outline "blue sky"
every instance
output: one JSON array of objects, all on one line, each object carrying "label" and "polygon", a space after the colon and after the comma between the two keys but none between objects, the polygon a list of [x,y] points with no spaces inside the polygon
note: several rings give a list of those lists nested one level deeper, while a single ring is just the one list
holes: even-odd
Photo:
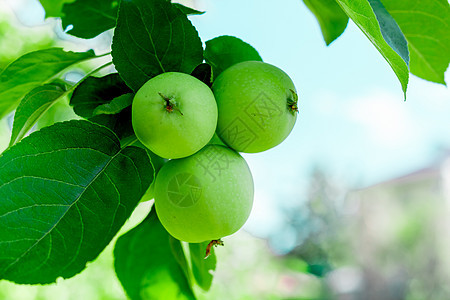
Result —
[{"label": "blue sky", "polygon": [[[266,1],[248,0],[196,0],[196,8],[207,12],[203,15],[191,17],[203,41],[222,35],[232,35],[240,38],[254,46],[265,61],[279,67],[291,76],[299,92],[300,112],[297,122],[290,136],[279,146],[259,154],[244,155],[254,175],[255,187],[255,207],[245,228],[257,236],[266,237],[282,227],[285,219],[279,207],[299,206],[306,198],[305,194],[311,169],[318,165],[343,184],[353,187],[363,187],[409,172],[426,165],[435,159],[438,147],[450,147],[450,90],[444,86],[428,82],[411,75],[406,102],[404,102],[400,84],[391,68],[360,30],[351,21],[342,36],[328,47],[324,43],[317,21],[300,0]],[[43,13],[36,0],[7,1],[17,12],[26,5],[18,17],[30,25],[53,27],[55,22],[49,21],[42,25]],[[104,38],[100,37],[84,43],[84,47],[97,46]],[[67,48],[77,49],[81,46],[69,43]],[[446,81],[450,81],[450,73],[446,72]],[[284,251],[293,245],[285,244]],[[80,40],[70,39],[79,44]]]}]

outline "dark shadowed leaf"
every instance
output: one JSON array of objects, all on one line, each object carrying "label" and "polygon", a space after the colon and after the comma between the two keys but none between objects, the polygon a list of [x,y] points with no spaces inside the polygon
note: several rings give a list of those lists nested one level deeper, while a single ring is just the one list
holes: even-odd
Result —
[{"label": "dark shadowed leaf", "polygon": [[202,63],[195,68],[191,74],[193,76],[203,82],[210,87],[211,87],[213,78],[212,69],[212,68],[209,64],[205,63]]},{"label": "dark shadowed leaf", "polygon": [[382,35],[384,39],[387,43],[403,60],[409,66],[409,53],[406,39],[400,29],[398,25],[379,0],[369,0],[369,4],[370,4],[375,14],[379,24]]},{"label": "dark shadowed leaf", "polygon": [[315,16],[319,24],[325,41],[327,45],[328,45],[340,36],[344,31],[348,23],[348,17],[336,2],[335,0],[303,0],[304,3]]},{"label": "dark shadowed leaf", "polygon": [[245,61],[263,61],[256,49],[249,44],[233,36],[220,36],[206,42],[205,52],[204,55],[206,62],[212,66],[213,70],[213,77],[216,78],[223,71],[234,64]]},{"label": "dark shadowed leaf", "polygon": [[447,0],[412,0],[408,1],[400,0],[381,0],[388,11],[399,25],[408,42],[408,46],[410,55],[410,69],[411,73],[421,78],[445,85],[444,74],[449,65],[450,59],[450,6]]},{"label": "dark shadowed leaf", "polygon": [[34,284],[54,282],[58,277],[69,278],[83,270],[88,262],[96,258],[111,240],[130,215],[153,179],[153,169],[144,150],[137,147],[120,148],[120,143],[115,134],[106,128],[84,120],[78,120],[54,124],[33,133],[5,152],[0,158],[0,225],[0,279],[5,279],[20,283]]},{"label": "dark shadowed leaf", "polygon": [[13,110],[24,96],[34,88],[50,81],[60,72],[70,66],[79,62],[95,57],[95,53],[91,50],[87,52],[67,52],[59,48],[51,48],[40,50],[29,53],[22,56],[13,62],[5,69],[0,74],[0,119]]},{"label": "dark shadowed leaf", "polygon": [[[390,65],[400,82],[405,96],[408,82],[409,80],[409,75],[408,62],[403,59],[385,40],[377,18],[370,4],[368,0],[336,0],[344,11],[362,31],[386,60]],[[378,18],[384,18],[380,14]],[[407,51],[402,51],[402,53],[406,53]],[[388,25],[390,21],[385,23]]]},{"label": "dark shadowed leaf", "polygon": [[127,0],[121,2],[112,47],[113,62],[121,76],[135,92],[149,79],[164,72],[173,71],[189,73],[203,60],[203,51],[201,41],[195,28],[182,11],[165,0]]},{"label": "dark shadowed leaf", "polygon": [[138,299],[167,299],[176,300],[195,299],[195,298],[183,271],[172,252],[169,240],[170,237],[159,221],[153,208],[148,217],[139,225],[119,238],[116,244],[114,252],[115,260],[115,268],[117,276],[131,300]]},{"label": "dark shadowed leaf", "polygon": [[73,107],[76,114],[84,118],[91,118],[94,114],[94,110],[99,106],[109,103],[117,97],[132,92],[131,90],[120,77],[116,72],[102,77],[89,77],[82,82],[74,91],[71,98],[70,103]]},{"label": "dark shadowed leaf", "polygon": [[[123,140],[123,143],[127,143],[127,142],[131,141],[133,146],[135,146],[143,148],[147,153],[149,157],[155,172],[154,171],[154,175],[155,179],[157,175],[162,166],[169,160],[165,159],[155,154],[146,147],[138,140],[137,140],[136,136],[130,136],[128,140]],[[154,189],[155,181],[153,181],[153,182],[147,191],[141,199],[141,203],[142,202],[148,201],[154,199]],[[181,251],[183,255],[185,261],[184,253]],[[179,243],[179,242],[180,241],[176,240],[175,241]],[[176,249],[176,246],[172,248]],[[173,237],[170,241],[172,242]],[[180,264],[181,266],[181,261]]]},{"label": "dark shadowed leaf", "polygon": [[212,283],[213,277],[212,273],[215,269],[217,260],[214,250],[215,249],[211,249],[211,253],[205,260],[205,254],[206,248],[209,242],[205,242],[201,243],[190,243],[189,246],[191,258],[192,265],[192,269],[194,277],[199,286],[206,291],[210,289]]},{"label": "dark shadowed leaf", "polygon": [[54,84],[46,84],[35,88],[24,97],[17,108],[15,114],[10,142],[10,146],[14,144],[24,137],[26,133],[30,130],[37,121],[41,115],[45,113],[53,103],[65,95],[66,87],[62,84],[56,83]]},{"label": "dark shadowed leaf", "polygon": [[94,116],[88,119],[93,122],[104,126],[112,130],[119,138],[121,142],[125,139],[130,138],[135,139],[134,132],[132,127],[131,112],[131,106],[126,108],[119,113],[115,114],[100,114]]},{"label": "dark shadowed leaf", "polygon": [[119,0],[76,0],[75,2],[66,4],[63,7],[62,25],[65,30],[70,24],[74,27],[66,32],[70,34],[78,37],[87,39],[92,38],[109,29],[113,28],[116,24],[117,13],[119,5]]},{"label": "dark shadowed leaf", "polygon": [[133,95],[131,90],[120,77],[116,72],[102,77],[89,77],[80,84],[75,90],[72,96],[70,103],[74,108],[75,113],[93,122],[104,126],[112,130],[119,138],[123,143],[125,139],[135,139],[131,118],[131,103]]}]

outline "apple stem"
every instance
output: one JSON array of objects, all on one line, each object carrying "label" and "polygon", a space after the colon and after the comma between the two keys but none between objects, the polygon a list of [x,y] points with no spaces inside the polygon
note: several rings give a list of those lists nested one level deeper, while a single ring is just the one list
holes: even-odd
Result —
[{"label": "apple stem", "polygon": [[179,108],[176,105],[175,101],[173,101],[172,97],[167,97],[163,95],[163,94],[159,92],[158,94],[164,99],[165,103],[165,106],[164,104],[166,111],[168,111],[170,113],[174,111],[178,111],[182,116],[183,114]]},{"label": "apple stem", "polygon": [[210,256],[212,247],[213,246],[217,247],[218,245],[223,246],[224,246],[224,244],[222,240],[220,239],[216,240],[212,240],[208,245],[207,244],[206,251],[204,259],[206,259]]},{"label": "apple stem", "polygon": [[290,90],[292,94],[292,98],[288,98],[287,101],[287,105],[290,112],[294,114],[299,112],[298,105],[298,96],[296,92],[294,90],[290,89]]}]

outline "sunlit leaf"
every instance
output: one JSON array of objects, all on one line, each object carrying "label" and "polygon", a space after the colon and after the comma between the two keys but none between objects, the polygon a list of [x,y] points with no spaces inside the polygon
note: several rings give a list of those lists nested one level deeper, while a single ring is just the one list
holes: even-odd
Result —
[{"label": "sunlit leaf", "polygon": [[[406,91],[409,78],[408,62],[393,49],[385,40],[376,15],[373,10],[368,0],[336,0],[344,11],[369,39],[390,65],[400,82],[404,93],[406,96]],[[378,14],[378,18],[384,18],[384,17]],[[402,53],[408,52],[406,48],[406,51],[402,51]],[[382,30],[386,33],[386,29]]]},{"label": "sunlit leaf", "polygon": [[95,58],[95,53],[91,50],[87,52],[67,52],[59,48],[50,48],[48,49],[40,50],[29,53],[22,56],[13,62],[5,69],[0,74],[0,119],[13,110],[24,96],[34,88],[50,81],[60,72],[68,67],[87,59]]},{"label": "sunlit leaf", "polygon": [[62,13],[63,4],[72,2],[76,0],[39,0],[45,11],[45,16],[46,18],[51,17],[61,17]]},{"label": "sunlit leaf", "polygon": [[348,21],[348,17],[336,2],[335,0],[303,0],[304,3],[315,16],[319,24],[325,41],[327,45],[328,45],[336,39],[343,33],[346,28]]},{"label": "sunlit leaf", "polygon": [[69,104],[66,98],[62,98],[64,99],[59,100],[52,105],[45,113],[41,115],[35,125],[36,130],[38,130],[48,126],[50,126],[56,123],[65,121],[82,119],[74,113],[72,108]]},{"label": "sunlit leaf", "polygon": [[153,208],[148,217],[139,225],[119,238],[116,244],[114,252],[116,274],[130,299],[167,299],[176,300],[195,299],[184,273],[172,252],[169,240],[169,235],[159,221]]},{"label": "sunlit leaf", "polygon": [[34,125],[42,114],[56,101],[65,95],[66,90],[64,85],[56,83],[57,84],[45,84],[34,89],[25,96],[20,103],[15,112],[12,133],[10,141],[10,146],[14,144],[25,136],[25,135]]},{"label": "sunlit leaf", "polygon": [[444,74],[450,63],[450,6],[447,0],[412,0],[408,1],[400,0],[382,0],[383,4],[399,25],[408,42],[408,46],[410,54],[410,69],[411,73],[421,78],[445,85]]},{"label": "sunlit leaf", "polygon": [[93,115],[105,114],[116,114],[120,112],[131,105],[134,95],[133,93],[126,93],[128,94],[124,94],[112,99],[111,102],[100,105],[95,108],[93,112]]},{"label": "sunlit leaf", "polygon": [[171,236],[169,237],[169,241],[171,248],[172,252],[174,256],[182,270],[190,286],[192,287],[193,283],[192,284],[192,279],[190,267],[186,259],[186,254],[185,256],[184,250],[180,241]]},{"label": "sunlit leaf", "polygon": [[213,277],[212,273],[216,267],[217,259],[213,248],[212,248],[209,256],[205,259],[205,253],[207,246],[210,242],[204,242],[202,243],[190,243],[189,245],[192,267],[193,274],[196,281],[200,287],[206,291],[210,289],[212,283]]}]

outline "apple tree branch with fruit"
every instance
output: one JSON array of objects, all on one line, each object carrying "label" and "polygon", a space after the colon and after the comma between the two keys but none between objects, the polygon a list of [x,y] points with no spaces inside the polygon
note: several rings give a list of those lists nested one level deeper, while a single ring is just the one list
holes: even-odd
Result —
[{"label": "apple tree branch with fruit", "polygon": [[[75,0],[56,6],[48,1],[41,1],[49,17],[61,17],[63,26],[74,26],[68,33],[87,40],[107,30],[114,29],[112,52],[99,55],[92,51],[72,52],[57,48],[41,49],[21,56],[0,72],[0,114],[2,118],[15,111],[9,148],[0,157],[0,278],[20,284],[48,284],[60,277],[70,278],[83,271],[87,263],[95,259],[112,240],[140,202],[154,198],[154,208],[141,224],[118,238],[115,247],[115,271],[130,299],[195,299],[194,283],[207,291],[211,285],[212,276],[209,271],[215,268],[214,246],[226,244],[226,238],[240,229],[251,213],[254,193],[252,174],[241,153],[258,153],[277,146],[289,135],[301,110],[301,87],[295,87],[289,75],[274,65],[264,62],[253,47],[238,38],[225,35],[206,41],[204,50],[198,33],[187,16],[204,13],[166,0]],[[450,61],[449,39],[450,13],[447,1],[424,1],[411,8],[402,0],[326,0],[303,0],[319,21],[325,41],[329,44],[343,33],[349,18],[359,27],[390,65],[398,78],[405,96],[410,72],[424,79],[444,84],[444,73]],[[70,97],[70,105],[80,119],[55,123],[36,131],[33,127],[48,109],[65,97]],[[73,84],[62,79],[64,74],[85,61],[94,61],[100,57],[111,58],[109,62],[95,67],[79,81]],[[416,26],[398,11],[414,13],[432,9],[447,27],[424,21]],[[98,78],[98,72],[112,65],[118,71]],[[438,50],[431,50],[427,42],[436,39]],[[433,35],[430,39],[416,40],[417,35]],[[151,282],[144,289],[138,282]],[[160,286],[173,287],[162,293]],[[204,256],[214,263],[202,263]],[[143,256],[137,255],[144,250],[149,251]]]}]

